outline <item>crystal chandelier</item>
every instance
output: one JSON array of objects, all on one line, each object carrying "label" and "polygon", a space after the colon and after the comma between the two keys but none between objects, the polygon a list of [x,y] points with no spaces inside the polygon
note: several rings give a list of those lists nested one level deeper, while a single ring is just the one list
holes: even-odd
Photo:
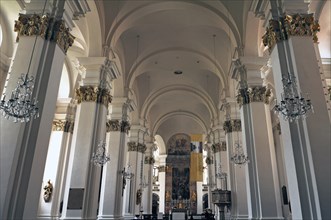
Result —
[{"label": "crystal chandelier", "polygon": [[125,179],[129,179],[129,180],[133,178],[134,175],[131,171],[131,165],[129,165],[127,166],[127,170],[126,172],[124,167],[122,171],[122,175]]},{"label": "crystal chandelier", "polygon": [[249,162],[248,158],[244,153],[244,151],[242,147],[239,143],[240,142],[236,142],[235,145],[235,151],[231,158],[231,162],[235,163],[235,165],[244,165]]},{"label": "crystal chandelier", "polygon": [[37,35],[33,47],[28,69],[26,74],[23,73],[19,78],[17,84],[16,88],[12,91],[11,98],[6,102],[6,96],[4,93],[0,105],[0,110],[3,116],[7,119],[13,119],[14,123],[21,122],[28,122],[32,119],[39,117],[38,109],[37,105],[38,101],[34,98],[33,100],[34,77],[28,75],[30,69],[33,56],[37,39]]},{"label": "crystal chandelier", "polygon": [[106,142],[102,142],[102,141],[98,144],[96,152],[92,154],[91,162],[95,163],[93,164],[100,167],[101,167],[105,165],[110,159],[109,155],[106,154],[105,145],[106,147]]},{"label": "crystal chandelier", "polygon": [[313,107],[309,98],[305,99],[302,95],[302,94],[299,95],[294,74],[292,74],[288,73],[288,75],[282,77],[282,80],[284,92],[281,95],[281,100],[278,104],[276,100],[276,105],[274,106],[274,110],[276,114],[281,115],[285,120],[289,120],[291,122],[296,121],[301,118],[306,118],[308,113],[314,112],[313,111]]},{"label": "crystal chandelier", "polygon": [[221,164],[219,164],[218,171],[215,175],[216,178],[219,179],[225,179],[227,177],[227,173],[223,172],[222,169]]},{"label": "crystal chandelier", "polygon": [[149,185],[150,184],[146,182],[145,175],[141,181],[140,185],[143,189],[148,187]]},{"label": "crystal chandelier", "polygon": [[7,119],[12,119],[15,123],[20,122],[28,122],[32,119],[39,117],[37,102],[35,98],[32,101],[32,96],[34,84],[34,77],[32,76],[29,77],[28,74],[22,74],[19,78],[16,88],[12,92],[11,97],[7,102],[5,93],[0,103],[0,110],[3,116]]}]

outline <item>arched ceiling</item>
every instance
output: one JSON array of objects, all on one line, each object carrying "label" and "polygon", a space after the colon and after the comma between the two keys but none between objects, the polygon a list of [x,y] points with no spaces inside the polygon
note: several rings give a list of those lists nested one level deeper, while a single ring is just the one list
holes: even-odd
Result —
[{"label": "arched ceiling", "polygon": [[[132,124],[138,124],[142,121],[147,121],[152,135],[160,135],[166,143],[169,137],[176,133],[194,134],[199,133],[207,133],[215,119],[219,118],[220,91],[227,88],[229,67],[236,45],[241,45],[244,22],[247,12],[245,5],[250,5],[250,1],[239,0],[236,5],[242,7],[231,7],[229,1],[199,1],[97,1],[99,11],[103,9],[104,23],[105,41],[119,58],[122,64],[124,87],[135,94],[137,109],[138,113],[133,113]],[[175,71],[182,71],[181,75],[174,74]]]}]

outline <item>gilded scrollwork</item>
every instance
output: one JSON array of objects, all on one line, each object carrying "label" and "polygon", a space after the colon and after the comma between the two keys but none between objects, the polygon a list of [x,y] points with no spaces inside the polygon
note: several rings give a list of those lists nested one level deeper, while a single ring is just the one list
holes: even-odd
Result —
[{"label": "gilded scrollwork", "polygon": [[138,152],[145,153],[145,152],[147,148],[145,144],[138,143],[134,142],[128,142],[128,151],[134,151]]},{"label": "gilded scrollwork", "polygon": [[62,50],[66,53],[70,46],[71,47],[73,45],[75,37],[74,36],[70,34],[69,30],[70,29],[65,27],[65,23],[64,20],[57,20],[59,21],[55,21],[53,28],[52,33],[50,40],[56,42]]},{"label": "gilded scrollwork", "polygon": [[59,120],[55,119],[57,120],[53,120],[52,125],[52,131],[64,131],[65,125],[65,120]]},{"label": "gilded scrollwork", "polygon": [[128,134],[129,131],[131,127],[130,123],[127,121],[123,121],[125,120],[121,121],[120,128],[121,128],[121,132],[123,132],[127,134]]},{"label": "gilded scrollwork", "polygon": [[273,19],[269,20],[269,27],[267,27],[266,32],[262,38],[264,46],[268,46],[270,52],[275,44],[280,41],[286,40],[291,36],[312,36],[314,43],[317,43],[318,41],[317,33],[320,31],[320,26],[318,22],[314,18],[314,14],[296,14],[292,15],[285,15],[277,19]]},{"label": "gilded scrollwork", "polygon": [[206,157],[205,161],[207,165],[213,164],[213,157],[209,156],[207,157]]},{"label": "gilded scrollwork", "polygon": [[76,89],[76,99],[78,104],[80,104],[82,102],[95,102],[104,104],[107,108],[110,102],[111,104],[112,98],[109,91],[110,90],[102,88],[93,86],[80,86],[80,87]]},{"label": "gilded scrollwork", "polygon": [[108,120],[106,123],[106,130],[107,132],[116,131],[120,131],[120,124],[119,120]]},{"label": "gilded scrollwork", "polygon": [[252,102],[264,102],[265,104],[269,104],[270,100],[271,93],[270,89],[267,88],[263,86],[256,86],[254,87],[248,88],[244,88],[239,90],[237,96],[237,102],[240,106],[251,103]]},{"label": "gilded scrollwork", "polygon": [[158,167],[158,172],[166,172],[166,166],[162,165]]},{"label": "gilded scrollwork", "polygon": [[18,20],[15,20],[14,31],[15,32],[17,32],[16,42],[18,42],[20,36],[33,36],[38,35],[45,39],[47,39],[48,36],[49,26],[51,19],[48,15],[28,14],[19,14],[19,16]]},{"label": "gilded scrollwork", "polygon": [[226,143],[227,142],[223,141],[222,142],[214,144],[213,144],[211,148],[212,148],[213,153],[216,153],[222,151],[226,151]]},{"label": "gilded scrollwork", "polygon": [[65,121],[64,132],[67,132],[72,134],[74,129],[74,121],[68,120]]},{"label": "gilded scrollwork", "polygon": [[47,183],[44,187],[44,193],[43,198],[45,202],[50,202],[52,195],[53,190],[53,186],[50,180],[49,179]]},{"label": "gilded scrollwork", "polygon": [[241,120],[239,119],[231,119],[233,120],[228,120],[224,122],[223,127],[223,129],[225,132],[226,133],[236,132],[241,131]]},{"label": "gilded scrollwork", "polygon": [[75,37],[69,33],[69,28],[65,28],[65,24],[64,20],[56,20],[48,15],[30,14],[19,14],[19,18],[15,22],[14,26],[14,30],[17,34],[16,42],[18,42],[21,36],[41,36],[43,39],[52,41],[57,43],[62,50],[66,53],[69,48],[73,45]]},{"label": "gilded scrollwork", "polygon": [[155,160],[153,156],[145,156],[144,163],[147,164],[154,164],[155,162]]}]

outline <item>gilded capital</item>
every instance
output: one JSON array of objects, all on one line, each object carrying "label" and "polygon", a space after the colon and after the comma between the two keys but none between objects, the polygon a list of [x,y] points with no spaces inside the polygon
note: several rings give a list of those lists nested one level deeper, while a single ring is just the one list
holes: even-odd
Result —
[{"label": "gilded capital", "polygon": [[120,128],[121,128],[121,132],[125,132],[127,135],[131,127],[129,122],[127,121],[123,121],[125,120],[121,121]]},{"label": "gilded capital", "polygon": [[48,15],[28,14],[19,14],[19,16],[18,20],[15,20],[14,28],[14,32],[17,32],[16,42],[20,42],[19,41],[20,36],[36,36],[36,35],[40,36],[45,39],[47,39],[49,35],[49,27],[52,20]]},{"label": "gilded capital", "polygon": [[226,151],[226,143],[227,142],[223,141],[222,142],[214,144],[213,144],[211,148],[212,148],[213,153],[216,153],[222,151]]},{"label": "gilded capital", "polygon": [[65,121],[64,132],[71,133],[72,135],[74,128],[74,121],[67,120]]},{"label": "gilded capital", "polygon": [[145,144],[138,143],[134,142],[128,142],[128,151],[134,151],[138,152],[145,153],[146,149],[147,149]]},{"label": "gilded capital", "polygon": [[64,131],[65,126],[65,122],[67,121],[63,120],[59,120],[55,119],[57,120],[53,120],[52,125],[52,131]]},{"label": "gilded capital", "polygon": [[145,155],[144,164],[150,164],[150,165],[155,163],[155,160],[153,156],[146,156]]},{"label": "gilded capital", "polygon": [[318,22],[314,18],[314,14],[296,14],[292,15],[285,15],[277,19],[273,19],[269,20],[269,26],[266,31],[262,38],[264,46],[268,46],[270,52],[275,44],[280,41],[287,40],[291,36],[312,36],[314,43],[318,42],[317,32],[321,31],[320,30],[320,26]]},{"label": "gilded capital", "polygon": [[259,86],[255,86],[255,87],[239,89],[237,97],[237,102],[240,106],[251,103],[252,102],[264,102],[265,104],[269,104],[270,101],[271,91],[265,87]]},{"label": "gilded capital", "polygon": [[158,172],[166,172],[166,166],[162,165],[158,167]]},{"label": "gilded capital", "polygon": [[71,47],[73,45],[75,37],[74,36],[70,34],[69,30],[70,29],[65,27],[65,23],[64,20],[57,20],[59,21],[55,21],[52,32],[50,40],[56,42],[61,49],[66,53],[70,46]]},{"label": "gilded capital", "polygon": [[231,119],[233,120],[228,120],[224,122],[223,127],[223,128],[226,134],[227,133],[236,132],[241,131],[241,120],[239,119]]},{"label": "gilded capital", "polygon": [[66,53],[69,48],[73,45],[75,37],[69,33],[69,28],[65,28],[65,24],[64,20],[56,20],[48,15],[28,14],[19,14],[19,18],[15,21],[14,30],[17,33],[16,42],[18,42],[21,36],[41,36],[43,39],[52,41],[57,43],[60,48]]},{"label": "gilded capital", "polygon": [[119,120],[108,120],[106,123],[106,130],[107,132],[116,131],[120,131],[120,124]]},{"label": "gilded capital", "polygon": [[207,165],[213,164],[213,157],[207,156],[209,157],[206,157],[205,161]]},{"label": "gilded capital", "polygon": [[76,90],[76,99],[79,105],[82,102],[95,102],[103,104],[107,107],[110,102],[111,104],[112,98],[111,94],[110,96],[110,91],[107,89],[102,88],[93,86],[81,86],[77,89]]}]

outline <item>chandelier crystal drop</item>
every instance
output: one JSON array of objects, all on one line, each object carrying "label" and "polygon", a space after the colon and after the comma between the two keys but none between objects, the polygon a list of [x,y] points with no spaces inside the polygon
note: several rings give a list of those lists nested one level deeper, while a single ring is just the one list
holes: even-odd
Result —
[{"label": "chandelier crystal drop", "polygon": [[22,74],[19,78],[16,88],[12,91],[11,98],[6,101],[6,95],[4,94],[2,99],[0,103],[0,111],[6,119],[12,119],[15,123],[20,122],[28,122],[32,119],[39,117],[39,116],[36,98],[32,100],[32,96],[34,84],[34,77],[32,76],[29,77],[28,74]]},{"label": "chandelier crystal drop", "polygon": [[95,163],[93,164],[100,167],[101,167],[105,165],[110,159],[109,155],[106,154],[106,148],[105,150],[106,144],[106,142],[102,142],[102,141],[98,144],[96,152],[92,154],[91,162]]},{"label": "chandelier crystal drop", "polygon": [[244,151],[241,145],[237,142],[236,144],[235,142],[235,151],[231,158],[231,162],[232,162],[236,165],[244,165],[249,162],[248,158],[244,153]]},{"label": "chandelier crystal drop", "polygon": [[278,104],[276,100],[276,104],[274,107],[274,111],[277,115],[282,116],[285,120],[289,120],[291,122],[297,121],[301,118],[306,118],[308,114],[309,113],[313,113],[313,107],[311,101],[307,96],[306,100],[302,95],[302,94],[299,95],[294,75],[289,73],[288,75],[282,78],[283,87],[284,91],[281,95],[281,100]]}]

